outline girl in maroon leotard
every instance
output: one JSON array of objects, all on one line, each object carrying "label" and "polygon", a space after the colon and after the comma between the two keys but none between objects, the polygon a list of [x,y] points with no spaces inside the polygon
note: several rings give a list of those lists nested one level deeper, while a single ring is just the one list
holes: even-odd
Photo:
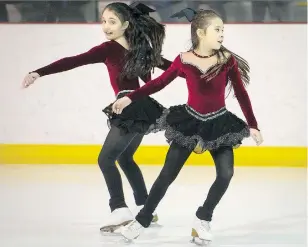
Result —
[{"label": "girl in maroon leotard", "polygon": [[[165,70],[170,66],[171,62],[161,57],[162,46],[165,35],[165,27],[147,14],[154,11],[143,4],[132,4],[135,6],[129,6],[123,3],[115,2],[106,6],[102,14],[103,31],[109,41],[101,44],[84,53],[74,56],[64,58],[32,72],[27,75],[23,82],[24,86],[28,87],[39,77],[70,70],[87,64],[104,63],[107,67],[112,87],[118,99],[131,91],[140,87],[138,77],[147,82],[151,77],[151,71],[155,66]],[[105,179],[110,195],[109,205],[112,213],[110,218],[100,230],[105,231],[113,231],[121,225],[133,220],[133,216],[125,202],[121,178],[115,163],[117,159],[133,190],[136,204],[139,207],[143,205],[148,195],[144,180],[141,171],[134,161],[133,156],[141,142],[144,134],[159,130],[155,125],[157,120],[162,114],[164,108],[152,98],[146,97],[127,108],[121,115],[112,114],[111,104],[103,110],[109,118],[110,131],[108,134],[98,158],[98,162]],[[157,216],[152,220],[157,222]]]},{"label": "girl in maroon leotard", "polygon": [[[127,239],[134,239],[149,225],[152,219],[152,214],[163,197],[171,184],[176,178],[186,161],[192,152],[199,153],[209,150],[215,163],[217,174],[216,180],[211,187],[203,206],[198,208],[192,230],[192,237],[207,241],[211,241],[210,223],[214,210],[226,191],[233,175],[234,163],[233,148],[238,147],[243,139],[251,135],[259,146],[263,141],[252,108],[248,94],[244,87],[249,81],[248,71],[249,67],[246,61],[228,50],[222,46],[224,28],[223,21],[213,10],[201,10],[192,14],[191,31],[192,49],[177,56],[171,66],[162,75],[122,98],[116,101],[113,107],[114,112],[119,113],[132,102],[141,99],[161,90],[170,83],[181,73],[185,75],[189,94],[187,104],[171,107],[165,110],[163,115],[159,122],[161,128],[166,130],[165,135],[170,145],[163,169],[153,185],[146,203],[133,222],[123,228],[122,233]],[[239,102],[248,124],[226,109],[225,100],[225,89],[228,84],[232,87]],[[189,12],[188,9],[180,13]]]}]

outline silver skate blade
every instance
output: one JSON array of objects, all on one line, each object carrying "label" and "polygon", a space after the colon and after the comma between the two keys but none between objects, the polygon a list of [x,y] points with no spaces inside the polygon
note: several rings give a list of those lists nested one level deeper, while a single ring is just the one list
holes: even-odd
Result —
[{"label": "silver skate blade", "polygon": [[207,247],[210,246],[211,242],[210,240],[203,240],[196,237],[193,237],[191,241],[190,242],[195,244],[199,246]]},{"label": "silver skate blade", "polygon": [[105,227],[101,227],[100,230],[101,233],[111,233],[113,234],[116,230],[120,228],[122,226],[107,226]]},{"label": "silver skate blade", "polygon": [[122,235],[124,244],[129,245],[129,244],[133,244],[133,240],[127,238]]},{"label": "silver skate blade", "polygon": [[131,220],[129,221],[123,222],[123,223],[119,225],[115,225],[105,226],[100,228],[100,231],[104,233],[115,233],[115,231],[116,231],[122,227],[127,225],[132,222]]}]

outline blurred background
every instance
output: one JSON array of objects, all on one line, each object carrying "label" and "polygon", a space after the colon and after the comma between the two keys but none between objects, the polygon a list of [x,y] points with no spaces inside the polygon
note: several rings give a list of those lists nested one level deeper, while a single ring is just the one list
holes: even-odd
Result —
[{"label": "blurred background", "polygon": [[[184,19],[175,19],[169,18],[170,14],[186,7],[191,7],[196,9],[201,8],[209,8],[217,10],[227,23],[242,22],[307,22],[307,2],[300,0],[269,1],[251,0],[252,1],[240,0],[225,1],[223,0],[209,1],[205,0],[201,1],[188,0],[168,1],[167,0],[153,1],[149,0],[144,2],[156,9],[156,13],[150,14],[155,18],[160,21],[167,23],[183,23],[188,22]],[[100,21],[100,12],[103,7],[112,1],[98,0],[59,0],[49,1],[45,0],[19,1],[14,1],[0,0],[0,22],[23,23],[65,23],[69,22],[86,23],[94,23]],[[132,1],[121,1],[129,3]]]}]

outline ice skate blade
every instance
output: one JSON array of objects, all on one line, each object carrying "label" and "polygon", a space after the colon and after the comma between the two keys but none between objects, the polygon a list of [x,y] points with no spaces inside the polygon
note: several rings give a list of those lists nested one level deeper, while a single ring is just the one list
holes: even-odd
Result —
[{"label": "ice skate blade", "polygon": [[124,241],[126,244],[130,244],[134,242],[133,241],[139,237],[139,235],[137,236],[133,239],[126,238],[122,233],[122,236],[124,240]]},{"label": "ice skate blade", "polygon": [[192,229],[191,236],[192,236],[192,240],[190,242],[195,244],[199,246],[209,246],[211,242],[212,241],[208,240],[200,239],[198,234],[196,230],[194,229]]},{"label": "ice skate blade", "polygon": [[193,238],[190,242],[199,246],[208,247],[210,246],[211,242],[210,240],[204,240],[197,238]]},{"label": "ice skate blade", "polygon": [[100,228],[100,231],[104,233],[114,233],[114,231],[118,230],[120,227],[128,225],[131,221],[132,223],[132,220],[128,221],[126,221],[118,225],[114,225],[106,226]]},{"label": "ice skate blade", "polygon": [[134,241],[123,236],[124,243],[127,244],[132,244],[133,242]]}]

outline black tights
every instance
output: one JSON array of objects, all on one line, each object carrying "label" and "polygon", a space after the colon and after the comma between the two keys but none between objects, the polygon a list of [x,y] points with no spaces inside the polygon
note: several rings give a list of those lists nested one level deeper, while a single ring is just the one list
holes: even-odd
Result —
[{"label": "black tights", "polygon": [[[165,163],[158,177],[151,188],[148,198],[143,208],[136,217],[138,222],[145,227],[149,226],[153,217],[152,215],[161,200],[164,196],[168,188],[177,177],[184,164],[189,157],[192,151],[185,148],[173,142],[170,147],[166,157]],[[228,188],[231,179],[233,175],[234,167],[234,156],[232,147],[222,147],[216,150],[210,151],[211,154],[215,163],[216,171],[217,176],[209,191],[208,195],[202,207],[199,207],[196,213],[197,217],[202,220],[211,221],[213,212],[215,208]]]},{"label": "black tights", "polygon": [[109,204],[112,211],[118,208],[127,207],[125,201],[121,177],[119,171],[116,166],[116,159],[125,174],[133,190],[136,205],[144,205],[148,195],[145,183],[140,169],[133,159],[133,156],[140,144],[144,135],[131,133],[124,135],[120,133],[120,128],[112,127],[107,136],[104,144],[98,158],[98,164],[104,176],[110,196]]}]

